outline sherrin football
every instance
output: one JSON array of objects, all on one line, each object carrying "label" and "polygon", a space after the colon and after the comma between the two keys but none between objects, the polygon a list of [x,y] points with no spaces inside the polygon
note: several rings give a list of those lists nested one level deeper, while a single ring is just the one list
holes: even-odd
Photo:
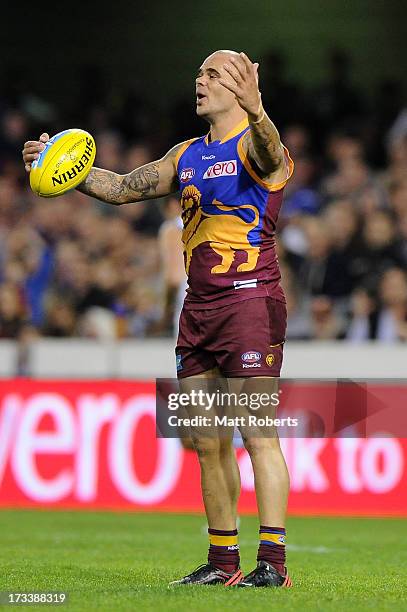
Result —
[{"label": "sherrin football", "polygon": [[80,129],[68,129],[55,135],[45,144],[45,148],[41,152],[38,159],[32,162],[30,174],[30,185],[33,192],[42,197],[57,197],[78,186],[87,176],[94,162],[96,153],[96,147],[94,139],[88,132]]}]

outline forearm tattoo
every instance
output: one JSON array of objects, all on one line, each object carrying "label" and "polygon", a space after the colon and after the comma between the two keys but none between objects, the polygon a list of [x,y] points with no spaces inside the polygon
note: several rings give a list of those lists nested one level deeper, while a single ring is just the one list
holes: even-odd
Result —
[{"label": "forearm tattoo", "polygon": [[281,163],[283,158],[282,147],[279,134],[275,125],[265,113],[263,119],[258,123],[250,123],[250,129],[245,136],[245,143],[248,150],[249,154],[263,172],[267,174],[271,173],[277,170]]},{"label": "forearm tattoo", "polygon": [[159,163],[152,163],[144,166],[133,171],[124,177],[123,182],[122,189],[125,195],[130,198],[128,201],[132,201],[133,196],[136,195],[137,199],[143,199],[147,197],[156,196],[157,188],[159,181]]},{"label": "forearm tattoo", "polygon": [[92,168],[87,178],[79,185],[78,190],[86,194],[106,202],[113,204],[120,204],[140,201],[149,198],[155,197],[160,178],[159,171],[159,163],[155,162],[141,167],[126,175],[120,175],[110,171],[97,168]]}]

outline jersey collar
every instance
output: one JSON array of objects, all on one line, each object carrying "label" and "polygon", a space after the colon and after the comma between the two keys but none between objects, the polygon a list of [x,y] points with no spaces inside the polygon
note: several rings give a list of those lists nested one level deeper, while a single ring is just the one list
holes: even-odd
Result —
[{"label": "jersey collar", "polygon": [[246,129],[249,125],[248,119],[245,118],[231,130],[226,134],[224,138],[220,141],[209,142],[209,138],[210,132],[206,135],[204,140],[205,144],[209,146],[216,143],[220,144],[224,144],[224,143],[238,135]]}]

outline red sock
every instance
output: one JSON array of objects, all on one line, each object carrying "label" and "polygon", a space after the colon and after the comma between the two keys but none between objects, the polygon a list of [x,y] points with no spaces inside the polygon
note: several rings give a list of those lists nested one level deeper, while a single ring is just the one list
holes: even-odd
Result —
[{"label": "red sock", "polygon": [[260,537],[260,541],[257,558],[257,561],[265,561],[271,565],[283,576],[285,572],[285,563],[286,559],[285,548],[285,538],[286,532],[284,528],[274,527],[270,527],[261,525],[259,531]]},{"label": "red sock", "polygon": [[240,560],[238,540],[238,533],[237,529],[231,531],[211,529],[209,527],[208,531],[210,543],[208,555],[208,562],[215,566],[217,568],[229,573],[234,573],[238,568],[240,564]]}]

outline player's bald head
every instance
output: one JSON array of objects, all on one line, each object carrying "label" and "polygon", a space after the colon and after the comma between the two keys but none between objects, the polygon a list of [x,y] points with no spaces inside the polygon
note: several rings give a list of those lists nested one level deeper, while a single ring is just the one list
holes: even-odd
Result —
[{"label": "player's bald head", "polygon": [[229,56],[239,56],[239,53],[233,50],[217,50],[211,54],[204,60],[203,64],[204,64],[212,60],[221,59],[219,60],[224,60]]}]

